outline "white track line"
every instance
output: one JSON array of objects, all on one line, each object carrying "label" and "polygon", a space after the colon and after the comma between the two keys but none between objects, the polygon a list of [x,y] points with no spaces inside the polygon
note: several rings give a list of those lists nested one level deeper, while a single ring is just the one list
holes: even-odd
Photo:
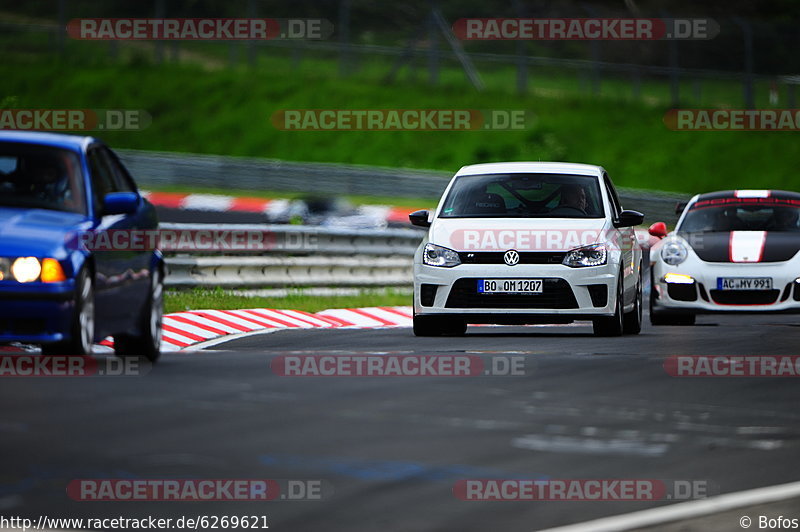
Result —
[{"label": "white track line", "polygon": [[696,500],[609,517],[544,530],[539,532],[581,532],[624,531],[654,526],[677,521],[707,516],[714,514],[788,499],[800,496],[800,481],[786,484],[764,487],[717,496],[706,499]]}]

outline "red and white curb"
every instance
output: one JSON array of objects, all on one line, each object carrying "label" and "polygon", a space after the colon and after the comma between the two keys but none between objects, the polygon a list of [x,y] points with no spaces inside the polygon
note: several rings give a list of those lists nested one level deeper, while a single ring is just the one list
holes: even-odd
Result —
[{"label": "red and white curb", "polygon": [[[153,205],[171,209],[207,211],[212,212],[241,212],[266,214],[283,211],[291,200],[278,198],[272,199],[253,197],[241,197],[211,194],[197,194],[142,191],[142,193]],[[416,209],[377,205],[366,205],[361,207],[361,211],[375,216],[384,218],[387,222],[394,222],[409,223],[408,215]]]},{"label": "red and white curb", "polygon": [[[315,314],[296,310],[260,309],[225,310],[206,310],[188,311],[165,315],[163,322],[163,332],[162,351],[178,351],[196,344],[224,337],[230,335],[266,330],[273,330],[299,328],[355,328],[408,327],[412,326],[412,307],[378,307],[324,310]],[[109,347],[114,344],[107,340],[101,344]]]}]

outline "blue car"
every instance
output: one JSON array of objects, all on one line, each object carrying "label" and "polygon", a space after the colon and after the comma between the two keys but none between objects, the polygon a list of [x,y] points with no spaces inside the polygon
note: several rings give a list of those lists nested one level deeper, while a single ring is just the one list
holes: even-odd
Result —
[{"label": "blue car", "polygon": [[120,356],[144,357],[153,361],[159,357],[162,325],[164,261],[156,246],[143,245],[130,235],[157,234],[158,222],[154,207],[142,197],[129,173],[114,152],[102,142],[91,137],[34,132],[0,131],[0,344],[14,342],[41,345],[45,354],[90,355],[93,344],[113,335],[115,353]]}]

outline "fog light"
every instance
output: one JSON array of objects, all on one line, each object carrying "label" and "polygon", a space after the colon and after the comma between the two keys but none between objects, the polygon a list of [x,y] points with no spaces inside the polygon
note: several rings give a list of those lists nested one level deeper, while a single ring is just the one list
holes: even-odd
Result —
[{"label": "fog light", "polygon": [[668,273],[664,275],[664,280],[666,283],[683,284],[693,284],[695,281],[691,276],[683,274],[672,273]]}]

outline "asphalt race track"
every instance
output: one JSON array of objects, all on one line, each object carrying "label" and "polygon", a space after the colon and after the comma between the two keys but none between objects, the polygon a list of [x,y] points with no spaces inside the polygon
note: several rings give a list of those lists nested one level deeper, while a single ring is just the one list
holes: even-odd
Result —
[{"label": "asphalt race track", "polygon": [[[0,510],[4,515],[65,517],[266,515],[271,530],[304,531],[535,530],[648,508],[673,501],[596,501],[590,502],[462,501],[451,490],[458,479],[493,478],[562,479],[689,479],[706,481],[712,491],[725,493],[797,480],[800,424],[798,380],[791,378],[681,378],[668,376],[662,364],[669,355],[796,355],[799,333],[797,316],[702,316],[695,327],[646,327],[638,337],[594,338],[589,327],[471,328],[464,338],[414,338],[409,329],[357,330],[290,330],[241,338],[198,352],[170,353],[145,377],[7,378],[0,385],[2,403],[15,406],[0,413],[0,445],[5,465],[0,476]],[[67,497],[64,487],[73,479],[132,478],[244,478],[325,480],[322,501],[216,502],[76,502]],[[524,356],[525,375],[460,377],[287,377],[274,374],[269,361],[293,351],[331,353],[478,354],[489,368],[494,358]],[[730,530],[740,529],[731,516]]]}]

